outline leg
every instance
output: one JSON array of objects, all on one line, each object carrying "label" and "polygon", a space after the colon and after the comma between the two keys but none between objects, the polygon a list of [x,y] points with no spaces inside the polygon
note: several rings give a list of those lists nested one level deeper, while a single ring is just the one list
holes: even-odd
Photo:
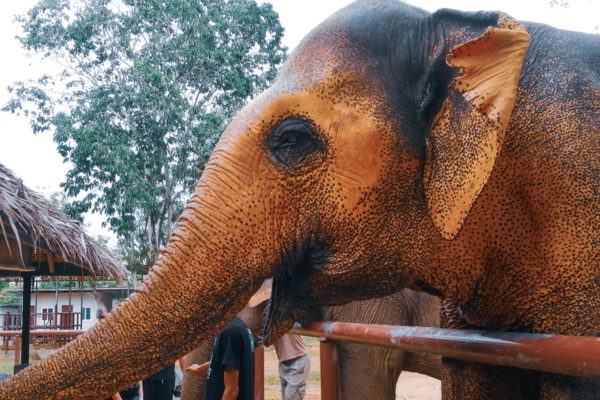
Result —
[{"label": "leg", "polygon": [[[471,362],[448,358],[442,358],[442,400],[478,400],[482,399],[489,400],[540,400],[539,394],[540,388],[540,372]],[[464,320],[458,311],[459,306],[444,300],[441,304],[441,327],[453,329],[482,329],[471,325]]]},{"label": "leg", "polygon": [[338,372],[338,391],[340,400],[396,400],[396,383],[405,363],[407,352],[400,350],[354,343],[339,342],[338,347],[338,362],[337,366]]},{"label": "leg", "polygon": [[283,362],[284,366],[283,368],[284,372],[283,378],[287,382],[283,399],[286,400],[303,400],[306,390],[306,382],[310,369],[310,358],[307,356],[303,356],[295,359]]},{"label": "leg", "polygon": [[577,400],[600,399],[600,380],[545,373],[542,374],[541,395],[540,400]]},{"label": "leg", "polygon": [[143,396],[144,400],[157,400],[156,395],[156,384],[153,382],[147,381],[143,381]]},{"label": "leg", "polygon": [[172,400],[173,398],[173,392],[175,385],[175,381],[174,379],[170,379],[163,382],[158,385],[157,391],[156,400]]},{"label": "leg", "polygon": [[444,358],[442,372],[442,386],[443,400],[477,400],[481,399],[492,400],[534,400],[539,399],[540,376],[538,372],[513,368],[480,364],[453,359]]},{"label": "leg", "polygon": [[284,378],[285,374],[284,370],[284,366],[282,362],[279,362],[279,373],[281,388],[281,398],[284,399],[285,399],[285,394],[287,383],[285,379]]}]

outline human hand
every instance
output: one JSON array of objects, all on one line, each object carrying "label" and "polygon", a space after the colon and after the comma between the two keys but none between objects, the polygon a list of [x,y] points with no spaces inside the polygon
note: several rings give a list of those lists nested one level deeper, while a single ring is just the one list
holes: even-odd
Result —
[{"label": "human hand", "polygon": [[196,375],[202,376],[206,375],[207,372],[210,364],[209,362],[206,362],[202,364],[193,364],[186,368],[186,372],[188,372],[192,373]]}]

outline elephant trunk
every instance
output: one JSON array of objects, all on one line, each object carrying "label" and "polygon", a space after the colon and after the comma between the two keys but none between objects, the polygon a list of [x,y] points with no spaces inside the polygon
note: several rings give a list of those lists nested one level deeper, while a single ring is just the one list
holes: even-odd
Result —
[{"label": "elephant trunk", "polygon": [[244,230],[229,218],[232,212],[239,214],[239,209],[232,202],[226,206],[214,201],[227,197],[227,192],[216,193],[207,187],[220,187],[219,182],[206,183],[213,175],[205,173],[198,185],[194,196],[180,219],[178,226],[140,289],[92,329],[64,347],[48,359],[37,363],[0,384],[0,400],[80,399],[98,399],[106,397],[149,375],[187,353],[204,340],[209,339],[241,310],[269,273],[269,269],[265,264],[253,267],[246,261],[242,267],[236,264],[241,260],[247,260],[250,253],[244,239],[251,242],[253,237],[236,238],[234,233]]}]

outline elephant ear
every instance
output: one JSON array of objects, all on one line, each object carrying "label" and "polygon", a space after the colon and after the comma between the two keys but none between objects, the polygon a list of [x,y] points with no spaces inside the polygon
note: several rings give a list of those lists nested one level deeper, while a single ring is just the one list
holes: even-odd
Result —
[{"label": "elephant ear", "polygon": [[453,239],[458,234],[474,202],[481,192],[490,175],[503,143],[510,116],[515,103],[520,73],[529,42],[529,35],[523,26],[504,16],[499,19],[498,27],[489,27],[483,35],[453,48],[446,58],[446,64],[459,69],[459,75],[450,82],[447,95],[439,111],[432,120],[424,180],[428,210],[435,225],[445,239]]}]

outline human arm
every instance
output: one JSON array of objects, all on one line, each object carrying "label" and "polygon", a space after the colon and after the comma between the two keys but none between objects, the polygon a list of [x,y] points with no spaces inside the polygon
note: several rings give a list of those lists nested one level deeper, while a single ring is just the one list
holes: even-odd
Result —
[{"label": "human arm", "polygon": [[239,393],[239,371],[231,366],[226,366],[224,372],[224,392],[221,400],[237,400]]},{"label": "human arm", "polygon": [[210,362],[206,362],[202,364],[191,364],[188,368],[187,366],[186,372],[188,372],[201,376],[205,376],[207,372],[210,365]]},{"label": "human arm", "polygon": [[222,353],[222,357],[219,362],[223,368],[223,374],[224,392],[221,400],[236,400],[239,394],[239,378],[241,366],[242,354],[244,350],[243,341],[244,330],[233,326],[230,323],[221,333],[219,337]]}]

